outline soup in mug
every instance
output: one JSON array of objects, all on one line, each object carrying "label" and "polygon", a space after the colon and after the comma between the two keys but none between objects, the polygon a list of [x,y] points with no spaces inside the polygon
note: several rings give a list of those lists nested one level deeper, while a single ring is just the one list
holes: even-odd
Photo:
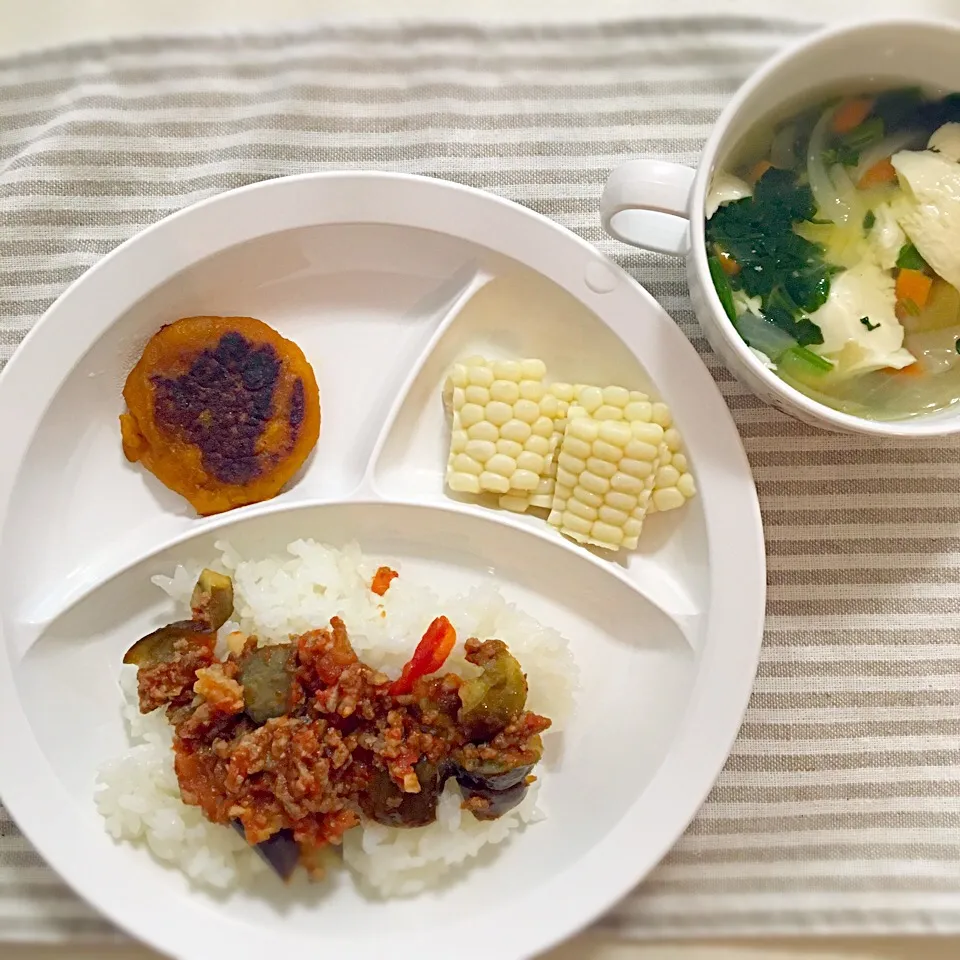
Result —
[{"label": "soup in mug", "polygon": [[708,261],[719,299],[741,337],[764,364],[805,395],[843,412],[873,419],[903,419],[960,403],[960,94],[929,96],[911,87],[878,93],[834,97],[793,115],[760,137],[748,138],[732,168],[714,173],[705,208]]}]

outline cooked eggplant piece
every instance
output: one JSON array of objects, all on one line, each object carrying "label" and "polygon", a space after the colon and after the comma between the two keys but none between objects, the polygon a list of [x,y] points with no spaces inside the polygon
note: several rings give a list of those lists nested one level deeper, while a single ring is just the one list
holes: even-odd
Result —
[{"label": "cooked eggplant piece", "polygon": [[163,626],[135,642],[126,652],[123,659],[123,664],[133,664],[140,668],[171,661],[174,656],[175,641],[182,638],[188,638],[207,633],[201,625],[192,620],[177,622]]},{"label": "cooked eggplant piece", "polygon": [[289,711],[294,678],[296,648],[290,644],[254,648],[243,654],[239,661],[240,670],[237,678],[243,688],[246,713],[257,724],[263,724],[269,719],[282,716]]},{"label": "cooked eggplant piece", "polygon": [[234,607],[234,593],[232,581],[230,577],[205,567],[200,574],[191,596],[191,606],[194,621],[205,624],[209,632],[217,631],[232,615]]},{"label": "cooked eggplant piece", "polygon": [[381,824],[398,827],[415,827],[427,825],[435,821],[437,804],[447,776],[446,772],[425,760],[421,760],[413,767],[421,786],[419,793],[404,793],[394,782],[386,770],[378,770],[370,787],[367,813],[370,818]]},{"label": "cooked eggplant piece", "polygon": [[496,791],[509,789],[521,781],[530,774],[536,763],[531,762],[517,765],[513,767],[491,763],[482,765],[469,772],[461,768],[457,769],[456,776],[458,783],[463,787]]},{"label": "cooked eggplant piece", "polygon": [[230,577],[205,568],[201,573],[193,591],[191,601],[193,619],[175,622],[161,627],[139,640],[128,649],[122,663],[145,667],[173,660],[175,643],[180,638],[203,637],[209,639],[209,635],[215,633],[233,614],[233,586]]},{"label": "cooked eggplant piece", "polygon": [[[288,829],[283,829],[261,843],[254,845],[253,849],[277,874],[283,881],[288,881],[299,863],[300,851],[299,845],[293,838],[293,832]],[[245,831],[242,823],[238,820],[233,820],[232,824],[234,828],[241,836],[245,836]]]},{"label": "cooked eggplant piece", "polygon": [[520,803],[525,795],[528,786],[524,779],[505,789],[495,790],[479,786],[468,787],[458,779],[458,783],[467,808],[476,819],[485,821],[497,819]]},{"label": "cooked eggplant piece", "polygon": [[514,807],[522,800],[528,785],[526,780],[542,755],[542,741],[539,735],[534,735],[527,742],[524,749],[513,759],[508,756],[471,765],[469,770],[459,763],[454,763],[454,773],[467,807],[477,819],[486,820],[495,819]]},{"label": "cooked eggplant piece", "polygon": [[461,702],[459,720],[471,740],[476,743],[489,741],[523,712],[528,690],[526,678],[518,661],[512,656],[504,643],[498,640],[488,640],[481,643],[471,639],[467,644],[467,660],[481,667],[483,672],[479,677],[468,680],[461,685],[459,692]]}]

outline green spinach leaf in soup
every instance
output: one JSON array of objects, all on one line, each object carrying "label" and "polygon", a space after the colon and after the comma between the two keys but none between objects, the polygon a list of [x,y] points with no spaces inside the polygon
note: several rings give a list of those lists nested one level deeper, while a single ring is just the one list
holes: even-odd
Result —
[{"label": "green spinach leaf in soup", "polygon": [[796,339],[801,346],[823,343],[822,331],[806,317],[823,305],[829,294],[831,276],[836,270],[824,261],[822,247],[799,236],[793,230],[793,224],[814,218],[815,204],[810,187],[799,183],[793,172],[771,168],[756,183],[754,196],[723,205],[707,223],[707,238],[711,244],[727,253],[741,268],[730,280],[734,289],[743,289],[750,297],[760,296],[764,316]]}]

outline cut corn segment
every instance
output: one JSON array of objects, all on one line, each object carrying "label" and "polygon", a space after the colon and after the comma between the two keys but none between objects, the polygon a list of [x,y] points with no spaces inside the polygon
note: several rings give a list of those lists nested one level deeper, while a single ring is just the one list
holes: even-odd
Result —
[{"label": "cut corn segment", "polygon": [[513,492],[525,498],[536,492],[553,453],[554,421],[558,404],[543,384],[546,368],[542,361],[534,359],[518,361],[490,361],[482,357],[471,357],[454,365],[444,385],[443,396],[452,416],[451,442],[446,474],[447,486],[455,492],[475,494],[489,492],[510,496]]},{"label": "cut corn segment", "polygon": [[453,421],[446,479],[451,490],[467,493],[497,492],[501,507],[522,513],[533,506],[550,510],[548,521],[570,538],[612,550],[636,547],[646,513],[679,508],[697,492],[679,433],[673,425],[669,407],[643,393],[615,385],[600,387],[586,384],[544,383],[546,367],[540,360],[490,361],[482,357],[471,357],[454,365],[444,385],[443,396]]},{"label": "cut corn segment", "polygon": [[653,489],[662,448],[665,448],[664,428],[654,420],[653,405],[616,388],[583,387],[576,402],[569,407],[566,427],[557,458],[557,472],[554,499],[548,521],[571,539],[610,550],[636,548]]},{"label": "cut corn segment", "polygon": [[588,403],[597,398],[593,391],[599,391],[599,398],[601,407],[605,398],[608,403],[625,408],[629,402],[644,401],[648,400],[646,395],[636,391],[628,391],[621,387],[598,388],[583,384],[572,384],[557,381],[547,388],[558,400],[558,414],[555,420],[554,444],[555,454],[548,464],[537,490],[532,494],[525,496],[519,491],[512,491],[500,500],[501,506],[521,513],[529,507],[552,509],[557,471],[556,459],[566,427],[566,418],[569,405],[574,402],[579,403],[581,393],[585,390],[592,391],[588,395]]},{"label": "cut corn segment", "polygon": [[566,424],[567,413],[570,403],[574,398],[574,386],[563,383],[553,383],[547,388],[554,401],[546,400],[544,406],[553,414],[553,431],[549,441],[550,453],[545,459],[544,469],[540,476],[537,488],[532,491],[511,490],[500,498],[500,506],[515,512],[524,512],[530,507],[548,509],[552,506],[557,468],[556,457]]},{"label": "cut corn segment", "polygon": [[682,439],[676,428],[669,426],[664,433],[664,442],[661,447],[660,458],[648,512],[662,512],[680,507],[696,494],[696,488],[693,476],[689,471],[688,461],[683,449]]}]

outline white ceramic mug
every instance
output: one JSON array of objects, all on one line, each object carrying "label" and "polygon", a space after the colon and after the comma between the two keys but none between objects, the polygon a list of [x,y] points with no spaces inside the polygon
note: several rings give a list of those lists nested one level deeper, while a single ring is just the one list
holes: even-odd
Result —
[{"label": "white ceramic mug", "polygon": [[705,246],[705,200],[713,173],[752,128],[773,118],[783,118],[821,92],[888,88],[901,85],[914,85],[951,92],[960,90],[960,24],[929,20],[890,18],[832,28],[815,34],[781,53],[749,78],[718,119],[695,170],[676,163],[644,159],[627,162],[613,171],[605,186],[600,206],[603,229],[622,242],[649,250],[686,257],[689,288],[695,311],[707,340],[733,374],[763,400],[804,422],[833,431],[900,437],[937,436],[960,432],[960,409],[954,408],[902,421],[874,421],[839,412],[805,396],[764,366],[739,336],[724,311],[710,277]]}]

